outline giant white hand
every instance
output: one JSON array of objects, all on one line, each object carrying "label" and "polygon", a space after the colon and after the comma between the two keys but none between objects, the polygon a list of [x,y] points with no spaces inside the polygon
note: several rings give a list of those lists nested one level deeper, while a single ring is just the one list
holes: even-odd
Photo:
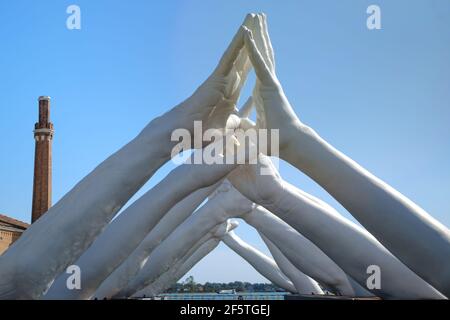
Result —
[{"label": "giant white hand", "polygon": [[239,166],[228,175],[228,179],[241,194],[250,200],[261,205],[271,205],[280,200],[276,197],[281,194],[280,189],[284,189],[284,184],[282,179],[269,157],[259,153],[256,164],[248,164]]},{"label": "giant white hand", "polygon": [[[203,129],[216,128],[223,128],[229,115],[235,112],[236,108],[236,103],[239,97],[241,89],[244,84],[251,67],[247,53],[243,48],[244,42],[243,36],[244,30],[240,27],[216,68],[203,84],[187,99],[175,108],[175,112],[179,113],[177,117],[180,126],[189,130],[193,133],[193,121],[202,121]],[[255,18],[254,14],[248,14],[245,19],[243,26],[248,25],[252,25]]]},{"label": "giant white hand", "polygon": [[216,221],[220,222],[233,217],[238,217],[253,210],[255,206],[252,201],[249,200],[241,194],[233,187],[229,181],[224,180],[221,185],[209,198],[208,202],[210,206],[213,206],[217,209],[212,213],[215,215]]},{"label": "giant white hand", "polygon": [[275,74],[275,63],[273,50],[267,29],[266,16],[263,14],[256,16],[250,29],[244,26],[245,32],[245,46],[248,51],[250,59],[254,67],[257,77],[257,81],[253,93],[253,102],[256,107],[257,113],[257,127],[263,129],[278,129],[280,133],[280,142],[279,146],[281,155],[285,148],[289,145],[289,141],[295,136],[295,128],[301,125],[301,123],[294,111],[284,93],[282,87]]}]

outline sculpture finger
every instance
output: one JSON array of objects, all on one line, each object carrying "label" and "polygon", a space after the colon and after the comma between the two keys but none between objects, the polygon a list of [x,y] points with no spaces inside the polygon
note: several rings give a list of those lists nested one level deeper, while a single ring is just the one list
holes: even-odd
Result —
[{"label": "sculpture finger", "polygon": [[[238,56],[240,51],[243,47],[244,44],[243,39],[243,32],[244,34],[243,26],[241,26],[235,35],[228,48],[227,48],[214,72],[216,74],[222,76],[226,76],[231,70]],[[247,15],[245,21],[252,19],[251,15]]]},{"label": "sculpture finger", "polygon": [[252,65],[249,59],[248,54],[246,50],[241,50],[229,76],[235,78],[228,82],[228,86],[226,92],[226,96],[230,97],[229,99],[235,103],[236,103],[239,98],[241,90],[245,83],[250,70]]},{"label": "sculpture finger", "polygon": [[[227,91],[231,101],[237,102],[239,98],[241,90],[245,83],[248,75],[251,69],[252,65],[249,59],[248,54],[246,50],[241,50],[238,56],[230,73],[230,76],[235,77],[234,81],[230,81],[229,86]],[[243,24],[246,27],[250,29],[253,28],[254,23],[256,15],[254,14],[248,14]]]},{"label": "sculpture finger", "polygon": [[263,106],[263,102],[259,94],[260,83],[258,80],[253,91],[253,103],[255,107],[257,119],[256,124],[257,122],[257,127],[262,129],[266,128],[266,126],[265,111]]},{"label": "sculpture finger", "polygon": [[[240,56],[239,56],[237,61],[235,64],[236,69],[240,75],[241,77],[241,84],[245,83],[246,78],[252,66],[247,53],[246,50],[242,50]],[[255,22],[255,19],[256,15],[252,13],[251,13],[246,16],[243,25],[244,26],[248,28],[251,29]]]},{"label": "sculpture finger", "polygon": [[257,14],[254,25],[253,32],[254,38],[259,50],[263,57],[265,62],[271,71],[275,70],[274,69],[272,63],[268,45],[267,40],[264,33],[265,33],[264,28],[264,22],[262,14]]},{"label": "sculpture finger", "polygon": [[267,21],[267,17],[263,12],[262,15],[262,19],[263,31],[263,35],[265,39],[267,46],[268,51],[270,60],[272,64],[272,70],[274,73],[275,69],[275,56],[272,44],[270,38],[268,30]]},{"label": "sculpture finger", "polygon": [[273,85],[276,83],[275,79],[267,65],[264,60],[259,50],[258,49],[254,39],[252,33],[248,28],[244,27],[245,37],[244,35],[245,45],[251,61],[255,70],[256,76],[261,82],[263,84],[268,86]]}]

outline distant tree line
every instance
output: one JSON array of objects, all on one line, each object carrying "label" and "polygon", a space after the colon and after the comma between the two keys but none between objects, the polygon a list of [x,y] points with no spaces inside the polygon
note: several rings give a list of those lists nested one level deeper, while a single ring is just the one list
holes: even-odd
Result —
[{"label": "distant tree line", "polygon": [[203,284],[196,283],[193,277],[189,275],[184,281],[177,283],[170,288],[165,292],[170,293],[217,293],[222,290],[231,290],[233,289],[237,292],[281,292],[286,291],[270,283],[253,283],[237,281],[226,283],[207,282]]}]

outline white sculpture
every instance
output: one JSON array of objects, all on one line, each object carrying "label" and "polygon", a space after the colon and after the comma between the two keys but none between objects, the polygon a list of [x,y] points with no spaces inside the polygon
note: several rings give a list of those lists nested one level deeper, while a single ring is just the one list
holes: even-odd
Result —
[{"label": "white sculpture", "polygon": [[309,127],[299,120],[285,95],[269,58],[273,56],[273,51],[268,34],[265,19],[263,19],[263,27],[259,29],[246,30],[245,44],[260,84],[255,89],[253,96],[257,110],[259,127],[269,129],[279,129],[280,141],[280,157],[296,167],[317,182],[338,201],[374,236],[389,250],[412,270],[445,295],[450,296],[450,231],[421,208],[396,190],[363,168],[357,163],[334,148]]},{"label": "white sculpture", "polygon": [[[368,294],[365,289],[368,266],[375,265],[381,268],[383,281],[381,288],[370,290],[373,294],[386,298],[444,298],[450,295],[450,231],[414,203],[327,143],[313,130],[299,120],[290,105],[276,76],[274,55],[264,15],[248,15],[213,73],[192,96],[165,114],[150,122],[138,136],[99,165],[24,233],[0,259],[0,299],[39,299],[65,267],[75,262],[82,268],[82,290],[67,292],[63,275],[54,283],[46,298],[88,298],[99,288],[97,297],[128,297],[153,283],[152,292],[158,291],[213,248],[218,240],[211,242],[212,230],[232,217],[242,217],[259,230],[283,270],[294,278],[295,286],[305,288],[305,278],[295,268],[341,294],[351,295]],[[170,141],[171,132],[183,127],[193,133],[194,121],[201,121],[204,129],[214,128],[229,135],[224,129],[249,128],[280,129],[279,156],[315,180],[349,211],[366,229],[360,227],[341,216],[326,203],[290,185],[279,176],[267,156],[260,153],[258,165],[181,165],[111,223],[112,218],[133,195],[170,157],[176,143]],[[231,235],[226,238],[230,245],[249,259],[262,272],[282,282],[281,272],[263,258],[258,263],[247,248]],[[236,115],[235,105],[252,63],[258,78],[252,96],[240,111],[241,120]],[[225,184],[207,203],[188,218],[192,211],[232,169],[229,179],[238,191]],[[246,119],[254,103],[257,111],[257,125]],[[320,292],[311,281],[308,290]],[[226,149],[224,156],[234,157],[233,151]],[[267,153],[277,155],[270,144]],[[194,144],[194,148],[201,149],[203,145]],[[261,168],[269,175],[260,175]],[[270,211],[286,222],[273,217]],[[289,232],[280,235],[280,229]]]}]

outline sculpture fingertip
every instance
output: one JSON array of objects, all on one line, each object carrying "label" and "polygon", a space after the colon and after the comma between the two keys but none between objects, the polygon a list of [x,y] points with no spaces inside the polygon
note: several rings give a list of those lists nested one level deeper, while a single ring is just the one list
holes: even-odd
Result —
[{"label": "sculpture fingertip", "polygon": [[249,21],[249,20],[254,18],[255,17],[255,13],[248,13],[246,16],[244,21]]}]

